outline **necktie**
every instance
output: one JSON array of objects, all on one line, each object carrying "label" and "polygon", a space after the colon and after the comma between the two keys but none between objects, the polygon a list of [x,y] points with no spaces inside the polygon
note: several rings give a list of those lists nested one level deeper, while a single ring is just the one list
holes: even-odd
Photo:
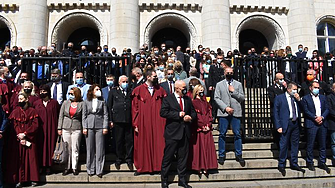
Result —
[{"label": "necktie", "polygon": [[291,97],[291,101],[292,109],[293,116],[292,121],[296,121],[297,120],[296,109],[294,99],[295,98]]},{"label": "necktie", "polygon": [[55,82],[53,93],[53,99],[56,100],[57,100],[57,85]]},{"label": "necktie", "polygon": [[170,82],[170,93],[172,94],[173,93],[172,86],[172,82]]},{"label": "necktie", "polygon": [[183,110],[183,108],[182,97],[179,97],[179,103],[181,110],[182,112]]}]

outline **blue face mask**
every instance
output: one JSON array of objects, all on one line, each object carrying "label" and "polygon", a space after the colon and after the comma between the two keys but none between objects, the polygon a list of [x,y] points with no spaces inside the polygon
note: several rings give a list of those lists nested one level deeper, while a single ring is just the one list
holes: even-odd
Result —
[{"label": "blue face mask", "polygon": [[164,70],[164,66],[160,66],[159,68],[162,72]]},{"label": "blue face mask", "polygon": [[75,98],[75,96],[73,95],[69,95],[69,100],[73,101]]},{"label": "blue face mask", "polygon": [[80,79],[76,79],[76,82],[78,85],[82,85],[84,83],[84,79],[82,78],[78,78]]},{"label": "blue face mask", "polygon": [[113,81],[107,81],[107,85],[111,87],[113,86]]},{"label": "blue face mask", "polygon": [[303,50],[303,48],[299,48],[299,52],[302,52]]},{"label": "blue face mask", "polygon": [[104,48],[104,52],[108,52],[108,48]]},{"label": "blue face mask", "polygon": [[312,92],[314,95],[318,95],[319,93],[319,89],[314,88]]},{"label": "blue face mask", "polygon": [[169,63],[168,66],[173,67],[173,63]]},{"label": "blue face mask", "polygon": [[128,83],[121,83],[121,87],[124,91],[125,90],[128,88]]}]

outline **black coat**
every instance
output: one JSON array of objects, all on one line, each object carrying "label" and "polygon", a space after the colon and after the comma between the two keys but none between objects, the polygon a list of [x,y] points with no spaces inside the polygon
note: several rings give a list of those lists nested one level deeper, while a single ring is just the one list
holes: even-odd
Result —
[{"label": "black coat", "polygon": [[[167,95],[171,95],[170,87],[169,82],[171,81],[165,81],[161,83],[160,82],[160,86],[166,91]],[[173,86],[174,88],[174,85]]]},{"label": "black coat", "polygon": [[285,93],[286,89],[284,87],[281,89],[275,84],[268,87],[268,94],[270,102],[271,109],[273,107],[275,98],[276,96],[281,94]]},{"label": "black coat", "polygon": [[131,92],[128,90],[126,95],[124,95],[119,87],[117,87],[110,90],[108,98],[108,103],[107,105],[109,113],[109,120],[110,122],[121,123],[131,123],[132,118],[131,117]]},{"label": "black coat", "polygon": [[[183,121],[183,117],[182,119],[179,114],[181,111],[179,103],[176,98],[174,94],[173,95],[169,95],[163,99],[163,100],[160,112],[161,117],[166,118],[166,123],[164,135],[165,139],[180,140],[183,138],[184,132],[189,139],[191,136],[191,129],[192,123],[188,123]],[[188,115],[192,117],[192,121],[195,121],[197,115],[194,109],[192,102],[190,98],[186,96],[183,97],[184,101],[184,109],[185,115]]]},{"label": "black coat", "polygon": [[209,87],[216,87],[216,84],[221,81],[224,80],[225,76],[224,78],[224,69],[222,67],[218,67],[215,65],[211,65],[209,70],[209,74],[208,81]]},{"label": "black coat", "polygon": [[[67,97],[68,88],[70,84],[70,83],[62,81],[61,84],[62,82],[62,97],[63,101],[67,100],[67,99],[66,95]],[[54,82],[50,82],[46,84],[50,87],[50,90]],[[53,91],[50,92],[53,93]]]},{"label": "black coat", "polygon": [[329,130],[333,130],[334,132],[335,128],[335,93],[333,93],[327,96],[329,108],[329,115],[327,116],[328,124],[328,128]]}]

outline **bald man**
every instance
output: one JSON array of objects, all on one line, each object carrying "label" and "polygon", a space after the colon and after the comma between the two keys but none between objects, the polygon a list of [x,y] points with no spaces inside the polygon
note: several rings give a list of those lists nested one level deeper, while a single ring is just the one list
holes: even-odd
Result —
[{"label": "bald man", "polygon": [[174,154],[177,152],[178,164],[177,166],[178,170],[178,174],[179,178],[178,185],[182,187],[190,188],[185,179],[188,154],[189,150],[189,141],[188,141],[191,136],[191,127],[192,123],[196,118],[196,113],[193,106],[190,98],[186,96],[187,91],[185,82],[179,79],[175,84],[175,89],[174,94],[169,95],[163,99],[162,106],[160,112],[161,117],[166,118],[166,123],[164,135],[165,140],[165,144],[164,155],[162,162],[161,174],[162,188],[167,188],[168,184],[167,180],[168,180],[169,171]]},{"label": "bald man", "polygon": [[[310,69],[308,70],[307,71],[307,76],[305,82],[304,81],[301,85],[301,89],[299,93],[300,97],[301,95],[302,97],[311,93],[310,90],[311,83],[313,83],[316,79],[316,74],[315,70],[311,69]],[[319,80],[320,90],[320,94],[328,96],[326,95],[328,95],[332,93],[331,88],[327,83]]]}]

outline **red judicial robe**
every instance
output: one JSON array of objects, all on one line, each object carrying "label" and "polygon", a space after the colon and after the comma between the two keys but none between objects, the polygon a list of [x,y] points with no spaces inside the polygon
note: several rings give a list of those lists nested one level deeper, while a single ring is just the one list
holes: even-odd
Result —
[{"label": "red judicial robe", "polygon": [[8,79],[7,78],[5,82],[1,80],[0,83],[0,88],[1,102],[4,112],[9,115],[12,112],[10,111],[14,108],[11,108],[11,98],[14,93],[14,90],[15,84],[12,80]]},{"label": "red judicial robe", "polygon": [[58,121],[60,106],[56,100],[51,99],[47,102],[47,106],[45,107],[42,99],[38,99],[40,100],[35,101],[33,105],[38,114],[39,118],[39,130],[40,128],[39,136],[38,141],[39,139],[38,149],[39,147],[40,164],[44,167],[51,167],[52,163],[52,156],[55,148],[55,144],[58,136],[57,131]]},{"label": "red judicial robe", "polygon": [[[189,161],[191,164],[191,169],[194,170],[201,171],[199,170],[217,169],[218,167],[216,151],[213,137],[212,132],[212,116],[211,107],[209,103],[204,99],[197,99],[197,98],[193,100],[193,105],[197,114],[197,121],[195,121],[192,137],[191,136]],[[210,131],[203,132],[203,128],[207,126],[210,128]]]},{"label": "red judicial robe", "polygon": [[[13,98],[12,101],[12,105],[11,103],[12,109],[14,109],[19,106],[18,101],[18,94],[15,94],[11,97]],[[30,105],[33,106],[35,101],[38,101],[36,100],[40,99],[37,95],[33,96],[34,95],[31,95],[28,97]]]},{"label": "red judicial robe", "polygon": [[156,172],[161,171],[161,167],[165,144],[164,136],[165,122],[165,118],[160,117],[160,112],[162,100],[167,95],[164,89],[158,85],[154,86],[154,91],[152,97],[148,89],[148,85],[144,83],[133,90],[132,95],[132,110],[133,126],[138,128],[139,132],[134,134],[134,164],[138,172],[142,173],[145,172]]},{"label": "red judicial robe", "polygon": [[[6,164],[5,179],[7,183],[14,183],[32,181],[39,181],[38,152],[36,148],[36,144],[38,131],[38,115],[35,109],[31,107],[29,107],[25,110],[20,107],[16,107],[10,115],[9,118],[12,124],[10,132],[9,145],[8,150],[6,153],[8,159]],[[31,142],[31,146],[29,147],[21,145],[17,137],[18,133],[25,133],[27,141]]]}]

